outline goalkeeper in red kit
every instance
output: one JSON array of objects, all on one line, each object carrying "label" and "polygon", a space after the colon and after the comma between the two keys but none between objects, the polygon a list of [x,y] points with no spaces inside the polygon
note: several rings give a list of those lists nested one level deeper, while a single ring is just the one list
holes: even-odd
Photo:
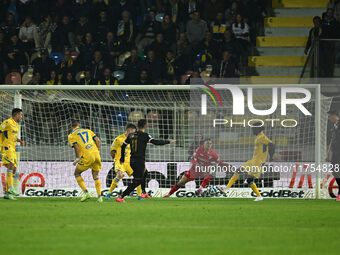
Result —
[{"label": "goalkeeper in red kit", "polygon": [[187,182],[192,181],[199,177],[203,177],[204,179],[199,189],[196,190],[196,195],[203,195],[203,188],[207,186],[214,177],[214,173],[209,170],[212,165],[217,164],[221,167],[225,167],[227,170],[228,165],[224,164],[219,158],[218,154],[212,149],[212,140],[209,138],[204,140],[203,145],[198,147],[194,153],[191,161],[192,165],[190,169],[183,175],[179,182],[172,187],[168,194],[164,195],[164,197],[169,197],[175,192],[179,189],[184,187]]}]

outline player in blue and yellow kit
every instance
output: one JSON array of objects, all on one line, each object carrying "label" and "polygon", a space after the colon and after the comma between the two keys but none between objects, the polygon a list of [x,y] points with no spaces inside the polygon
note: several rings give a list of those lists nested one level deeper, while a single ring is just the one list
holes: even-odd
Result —
[{"label": "player in blue and yellow kit", "polygon": [[101,182],[99,178],[99,171],[101,171],[101,159],[99,150],[100,148],[100,139],[95,135],[93,131],[86,129],[80,128],[80,124],[79,121],[72,121],[71,125],[72,131],[68,138],[69,144],[75,149],[76,159],[73,163],[76,167],[74,174],[78,184],[82,189],[84,193],[83,198],[79,201],[83,202],[87,200],[91,197],[87,189],[81,174],[83,172],[90,168],[92,169],[92,174],[95,184],[96,191],[98,196],[98,202],[103,202],[101,195]]},{"label": "player in blue and yellow kit", "polygon": [[223,192],[227,192],[231,187],[239,178],[240,174],[244,174],[247,181],[249,185],[257,196],[256,201],[262,201],[263,199],[254,181],[256,177],[259,178],[262,172],[262,168],[267,160],[268,152],[270,156],[270,160],[271,162],[274,154],[275,147],[271,140],[263,133],[264,128],[259,121],[252,126],[252,133],[256,136],[255,141],[254,151],[252,159],[244,163],[230,179],[225,190],[219,186],[218,189]]},{"label": "player in blue and yellow kit", "polygon": [[[110,154],[114,160],[114,167],[116,174],[115,178],[113,179],[110,187],[105,199],[109,200],[112,195],[113,190],[115,189],[119,182],[124,176],[124,172],[128,174],[128,176],[132,176],[133,172],[133,171],[130,165],[130,156],[131,150],[129,145],[126,147],[125,152],[125,160],[123,164],[120,163],[121,153],[121,147],[128,136],[130,134],[136,132],[136,126],[133,124],[128,124],[126,127],[126,131],[125,133],[120,135],[115,138],[111,146],[111,150]],[[140,184],[137,188],[137,195],[139,200],[143,200],[147,194],[142,194],[141,186]]]},{"label": "player in blue and yellow kit", "polygon": [[16,200],[13,196],[18,196],[19,194],[13,188],[13,175],[15,174],[17,166],[16,143],[19,142],[23,147],[24,143],[21,139],[17,138],[19,131],[19,127],[18,122],[22,120],[23,115],[22,110],[18,108],[14,108],[12,111],[12,117],[6,120],[1,124],[0,129],[0,141],[2,160],[2,164],[7,168],[6,179],[5,199]]}]

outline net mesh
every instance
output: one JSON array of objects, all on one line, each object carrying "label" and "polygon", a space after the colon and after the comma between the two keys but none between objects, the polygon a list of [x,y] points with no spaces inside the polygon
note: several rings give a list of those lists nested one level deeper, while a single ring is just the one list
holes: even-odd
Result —
[{"label": "net mesh", "polygon": [[[49,189],[78,189],[73,173],[74,169],[72,162],[75,156],[72,148],[68,146],[67,138],[70,131],[69,125],[72,119],[79,119],[82,127],[93,130],[102,141],[101,153],[103,168],[100,177],[104,186],[110,183],[107,174],[112,166],[112,160],[110,154],[110,146],[115,137],[125,132],[126,123],[137,123],[138,119],[146,118],[148,123],[147,131],[153,138],[176,139],[176,144],[161,146],[149,145],[147,151],[147,167],[150,173],[147,182],[147,187],[157,193],[158,188],[170,189],[191,166],[190,160],[193,153],[201,143],[198,136],[213,138],[213,148],[219,155],[221,160],[232,165],[239,166],[252,157],[254,146],[254,138],[249,127],[221,125],[212,128],[212,119],[220,119],[242,121],[239,116],[232,116],[232,94],[218,90],[223,102],[223,108],[208,99],[208,112],[203,117],[200,113],[201,107],[200,95],[202,91],[176,90],[121,90],[60,90],[56,91],[32,90],[21,90],[24,117],[21,128],[21,135],[26,144],[20,155],[21,188],[27,195],[28,190],[34,191],[34,186]],[[286,119],[295,119],[299,124],[294,128],[284,128],[277,122],[273,128],[266,123],[265,133],[276,145],[276,163],[270,164],[302,164],[315,161],[315,124],[314,111],[315,95],[312,89],[312,100],[304,106],[312,113],[312,117],[303,115],[296,108],[288,109]],[[264,173],[257,181],[259,188],[275,188],[280,189],[295,188],[299,186],[298,180],[302,178],[298,174],[292,186],[292,172],[286,174],[282,173]],[[327,112],[331,102],[330,98],[322,97],[321,122],[321,159],[325,158],[327,146]],[[0,117],[2,121],[8,118],[14,105],[15,91],[5,90],[0,91],[1,101]],[[259,109],[267,109],[272,105],[271,89],[254,89],[254,108]],[[217,173],[210,185],[225,185],[230,177],[227,173]],[[269,116],[256,117],[256,119],[282,119],[279,109]],[[186,189],[196,189],[201,183],[202,177],[186,184]],[[84,179],[89,188],[94,188],[90,170],[84,174]],[[132,180],[127,177],[118,184],[118,191]],[[234,186],[241,188],[247,187],[243,180],[239,180]],[[310,188],[307,177],[300,188]],[[255,119],[247,110],[243,119]],[[315,187],[315,178],[313,177],[311,186]],[[3,175],[6,169],[2,167],[1,171]],[[23,186],[24,179],[28,177]]]}]

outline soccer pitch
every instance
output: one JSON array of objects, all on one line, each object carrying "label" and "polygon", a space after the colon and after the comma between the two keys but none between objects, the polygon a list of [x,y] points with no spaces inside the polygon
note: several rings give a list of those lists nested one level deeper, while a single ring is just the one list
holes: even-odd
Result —
[{"label": "soccer pitch", "polygon": [[338,244],[338,237],[340,233],[340,204],[332,200],[290,200],[268,199],[257,203],[249,199],[187,198],[173,198],[167,199],[155,198],[145,201],[139,201],[134,198],[128,198],[125,204],[117,203],[110,200],[98,205],[95,199],[82,203],[73,198],[19,198],[18,201],[0,201],[1,229],[1,250],[6,254],[130,254],[241,254],[249,253],[256,254],[337,254]]}]

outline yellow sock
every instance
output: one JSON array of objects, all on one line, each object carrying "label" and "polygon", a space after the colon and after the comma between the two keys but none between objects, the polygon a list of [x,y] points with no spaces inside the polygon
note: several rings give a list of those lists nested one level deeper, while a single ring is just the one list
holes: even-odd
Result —
[{"label": "yellow sock", "polygon": [[228,188],[232,188],[230,187],[238,180],[239,176],[238,174],[234,174],[229,181],[227,185]]},{"label": "yellow sock", "polygon": [[97,179],[94,179],[96,191],[98,196],[101,196],[101,182],[99,178],[95,178]]},{"label": "yellow sock", "polygon": [[77,175],[76,178],[76,180],[78,184],[84,192],[85,190],[86,192],[87,188],[81,175]]},{"label": "yellow sock", "polygon": [[261,195],[258,189],[256,184],[254,183],[253,182],[250,186],[253,191],[258,197],[261,196]]},{"label": "yellow sock", "polygon": [[137,196],[141,196],[142,191],[141,186],[140,184],[138,187],[137,185]]},{"label": "yellow sock", "polygon": [[13,171],[11,170],[7,170],[6,177],[6,192],[11,188],[13,187]]},{"label": "yellow sock", "polygon": [[119,180],[116,176],[112,181],[111,185],[108,192],[111,193],[112,193],[115,188],[117,187]]}]

